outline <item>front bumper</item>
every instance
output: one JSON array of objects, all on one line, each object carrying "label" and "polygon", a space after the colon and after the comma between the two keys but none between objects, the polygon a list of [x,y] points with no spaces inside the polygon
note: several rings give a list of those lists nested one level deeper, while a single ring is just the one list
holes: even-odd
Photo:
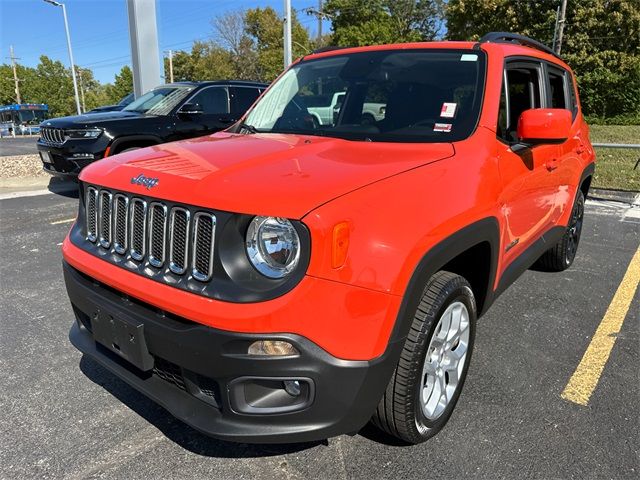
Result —
[{"label": "front bumper", "polygon": [[[99,138],[98,140],[92,141],[88,140],[72,141],[67,141],[63,144],[58,146],[45,143],[41,141],[37,141],[37,147],[39,152],[49,152],[52,162],[48,163],[41,159],[43,163],[43,168],[46,172],[56,176],[69,177],[77,177],[83,168],[97,160],[102,159],[109,142]],[[91,158],[85,158],[79,157],[76,155],[91,155]]]},{"label": "front bumper", "polygon": [[[114,289],[90,278],[64,262],[64,274],[68,292],[77,320],[70,330],[70,341],[79,349],[135,388],[161,405],[176,417],[200,431],[214,437],[230,441],[272,443],[313,441],[341,434],[357,432],[370,418],[380,399],[394,368],[402,346],[401,342],[391,343],[382,356],[370,361],[341,360],[331,355],[303,336],[288,333],[276,334],[239,333],[219,330],[162,312],[148,304],[131,299]],[[97,315],[105,315],[143,326],[144,343],[154,362],[153,370],[143,372],[94,340],[92,332],[92,318]],[[256,385],[272,388],[287,380],[302,379],[303,398],[291,408],[280,409],[267,401],[250,402],[255,395]],[[300,352],[299,356],[282,358],[249,356],[245,353],[252,341],[265,339],[285,340],[293,344]]]}]

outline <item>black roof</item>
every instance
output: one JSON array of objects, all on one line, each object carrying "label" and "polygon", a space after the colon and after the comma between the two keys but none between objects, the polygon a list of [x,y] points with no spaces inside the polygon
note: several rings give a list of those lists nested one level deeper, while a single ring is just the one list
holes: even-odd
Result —
[{"label": "black roof", "polygon": [[165,85],[186,85],[198,87],[200,86],[219,85],[238,86],[261,87],[266,87],[270,84],[260,82],[239,80],[219,80],[215,81],[185,81],[175,82]]}]

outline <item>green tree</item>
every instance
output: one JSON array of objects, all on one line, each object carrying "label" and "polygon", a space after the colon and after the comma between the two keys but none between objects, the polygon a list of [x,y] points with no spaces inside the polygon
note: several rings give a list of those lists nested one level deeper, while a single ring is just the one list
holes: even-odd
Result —
[{"label": "green tree", "polygon": [[443,8],[444,2],[440,0],[327,0],[323,12],[332,20],[333,44],[341,46],[353,46],[433,40],[439,36],[443,30]]},{"label": "green tree", "polygon": [[[282,20],[272,7],[248,9],[245,14],[245,32],[252,42],[257,52],[257,75],[259,80],[270,82],[283,70],[283,32]],[[297,16],[293,12],[292,17],[292,55],[294,59],[310,53],[314,48],[308,32],[298,21]]]},{"label": "green tree", "polygon": [[[600,119],[616,117],[618,121],[640,123],[640,35],[640,11],[637,0],[582,0],[568,2],[562,50],[562,56],[576,73],[582,105],[586,114]],[[551,45],[559,0],[450,0],[447,9],[448,39],[475,40],[490,31],[510,31],[530,36]]]},{"label": "green tree", "polygon": [[115,82],[106,86],[106,97],[108,101],[107,103],[112,104],[118,103],[121,99],[133,91],[133,76],[131,68],[126,65],[121,68],[119,73],[115,75]]}]

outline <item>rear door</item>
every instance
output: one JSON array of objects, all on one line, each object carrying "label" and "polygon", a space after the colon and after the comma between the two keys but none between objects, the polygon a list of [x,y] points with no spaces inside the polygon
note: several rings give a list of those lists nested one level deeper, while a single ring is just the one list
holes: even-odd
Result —
[{"label": "rear door", "polygon": [[518,59],[507,62],[503,75],[503,86],[500,105],[497,133],[497,154],[503,185],[501,200],[502,213],[504,217],[504,227],[502,242],[505,259],[505,266],[518,256],[552,225],[557,214],[555,206],[555,190],[548,160],[556,155],[557,145],[543,145],[516,151],[512,149],[517,143],[517,126],[520,115],[523,111],[532,108],[544,108],[546,104],[546,86],[543,66],[540,61]]},{"label": "rear door", "polygon": [[557,171],[555,176],[557,193],[556,198],[559,214],[573,207],[573,195],[578,187],[575,172],[581,171],[581,162],[579,156],[587,153],[587,148],[582,141],[583,136],[579,129],[579,122],[577,122],[578,106],[572,80],[569,72],[555,65],[546,64],[548,102],[550,107],[570,110],[572,114],[572,126],[570,135],[567,141],[557,146]]},{"label": "rear door", "polygon": [[185,104],[198,104],[202,109],[202,113],[190,114],[177,114],[178,118],[176,124],[175,130],[178,138],[190,138],[210,134],[225,129],[233,122],[230,110],[230,100],[228,90],[226,86],[215,85],[203,88],[186,100]]},{"label": "rear door", "polygon": [[256,87],[244,86],[234,86],[229,88],[232,122],[235,122],[241,118],[244,114],[253,104],[262,92],[265,89],[260,89]]}]

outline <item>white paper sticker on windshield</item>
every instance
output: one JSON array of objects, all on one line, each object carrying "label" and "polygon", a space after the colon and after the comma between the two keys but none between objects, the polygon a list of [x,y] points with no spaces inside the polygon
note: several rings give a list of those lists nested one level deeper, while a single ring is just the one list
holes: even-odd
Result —
[{"label": "white paper sticker on windshield", "polygon": [[477,61],[478,57],[478,55],[476,54],[462,54],[460,60],[461,61]]},{"label": "white paper sticker on windshield", "polygon": [[443,132],[447,133],[451,132],[452,126],[452,124],[446,123],[435,123],[433,130],[435,132]]},{"label": "white paper sticker on windshield", "polygon": [[444,118],[454,118],[457,108],[457,103],[451,103],[445,102],[442,104],[440,116]]}]

